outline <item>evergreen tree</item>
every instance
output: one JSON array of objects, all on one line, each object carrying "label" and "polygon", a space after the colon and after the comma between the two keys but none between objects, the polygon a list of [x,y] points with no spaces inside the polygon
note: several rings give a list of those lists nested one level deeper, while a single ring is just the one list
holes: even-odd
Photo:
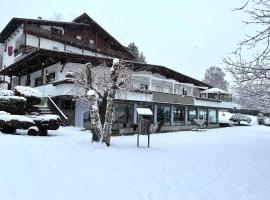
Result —
[{"label": "evergreen tree", "polygon": [[128,47],[132,53],[136,56],[138,62],[146,63],[146,59],[143,53],[144,52],[140,52],[138,47],[137,46],[134,42],[133,42],[129,44]]}]

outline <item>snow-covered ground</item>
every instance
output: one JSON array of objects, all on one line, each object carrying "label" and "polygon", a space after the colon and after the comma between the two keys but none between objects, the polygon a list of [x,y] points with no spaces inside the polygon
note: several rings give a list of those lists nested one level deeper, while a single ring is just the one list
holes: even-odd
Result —
[{"label": "snow-covered ground", "polygon": [[58,131],[50,132],[48,137],[32,137],[24,135],[10,135],[0,134],[0,200],[7,200],[61,200],[98,200],[102,199],[107,200],[165,200],[169,199],[200,200],[269,200],[270,194],[270,127],[260,126],[235,127],[214,129],[203,132],[183,132],[152,135],[151,140],[151,148],[136,148],[136,136],[112,137],[112,146],[108,147],[90,142],[90,134],[86,131],[82,132],[74,128],[62,128]]}]

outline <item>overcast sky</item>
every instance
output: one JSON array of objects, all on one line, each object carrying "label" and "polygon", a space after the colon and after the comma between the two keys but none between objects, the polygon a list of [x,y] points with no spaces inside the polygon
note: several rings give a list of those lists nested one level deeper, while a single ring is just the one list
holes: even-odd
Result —
[{"label": "overcast sky", "polygon": [[1,11],[0,30],[2,30],[12,17],[18,17],[35,18],[40,17],[48,19],[54,19],[70,21],[84,12],[88,14],[107,31],[124,45],[128,45],[131,42],[135,42],[144,53],[148,63],[162,65],[201,80],[206,69],[212,65],[221,66],[222,58],[236,48],[236,44],[245,36],[246,28],[242,22],[244,16],[237,12],[231,10],[244,4],[244,0],[225,0],[221,1],[213,0],[190,0],[186,1],[174,0],[161,1],[155,0],[90,0],[86,1],[80,0],[52,0],[40,1],[36,0],[8,1],[1,0]]}]

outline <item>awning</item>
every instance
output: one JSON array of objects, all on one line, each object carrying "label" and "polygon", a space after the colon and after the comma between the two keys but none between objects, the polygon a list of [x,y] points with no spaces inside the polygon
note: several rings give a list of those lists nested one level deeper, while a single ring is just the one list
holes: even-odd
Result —
[{"label": "awning", "polygon": [[218,88],[210,88],[212,89],[208,89],[201,92],[199,93],[206,94],[228,94],[230,93],[226,91]]},{"label": "awning", "polygon": [[152,109],[146,108],[137,108],[137,111],[138,115],[149,115],[147,116],[152,115],[153,115],[152,111],[150,110]]}]

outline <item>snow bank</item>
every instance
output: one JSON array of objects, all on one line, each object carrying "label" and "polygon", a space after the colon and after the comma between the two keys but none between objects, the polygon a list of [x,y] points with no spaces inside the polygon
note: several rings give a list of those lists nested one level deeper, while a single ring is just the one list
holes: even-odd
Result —
[{"label": "snow bank", "polygon": [[16,91],[18,92],[24,96],[27,97],[43,98],[42,97],[42,95],[37,89],[25,86],[16,86],[15,88],[14,86],[15,93]]}]

